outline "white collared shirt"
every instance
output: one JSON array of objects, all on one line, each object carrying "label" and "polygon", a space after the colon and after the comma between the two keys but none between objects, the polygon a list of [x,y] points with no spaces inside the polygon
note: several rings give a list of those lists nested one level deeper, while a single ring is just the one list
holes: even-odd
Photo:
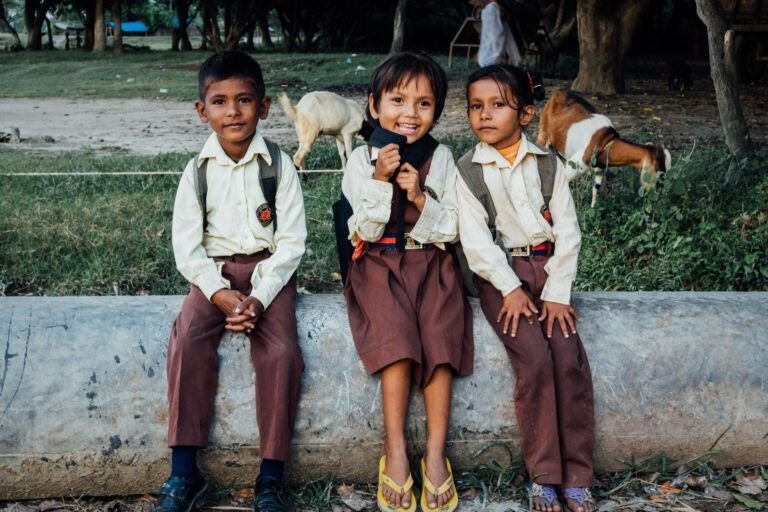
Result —
[{"label": "white collared shirt", "polygon": [[[378,157],[378,148],[372,148],[370,159],[368,155],[368,146],[359,146],[352,153],[347,163],[342,183],[342,190],[352,206],[353,214],[349,220],[350,241],[355,245],[358,239],[374,242],[381,238],[391,215],[393,192],[393,183],[373,179],[374,165],[370,162]],[[446,242],[455,242],[458,238],[458,214],[455,183],[458,172],[450,149],[443,145],[439,145],[434,152],[425,184],[436,194],[437,200],[425,193],[425,205],[417,222],[409,233],[412,238],[421,243],[433,243],[444,250]]]},{"label": "white collared shirt", "polygon": [[[548,241],[555,243],[555,251],[545,267],[548,277],[542,293],[542,300],[569,305],[572,282],[576,277],[578,254],[581,242],[581,235],[575,208],[562,163],[558,160],[552,196],[549,206],[553,222],[551,227],[540,212],[544,204],[536,155],[543,153],[523,136],[516,160],[512,165],[493,147],[484,143],[477,144],[472,161],[482,165],[484,180],[488,188],[496,210],[496,229],[501,235],[504,246],[508,248],[536,245]],[[488,281],[505,296],[522,284],[508,263],[506,254],[495,244],[488,226],[488,217],[484,208],[459,175],[457,189],[461,241],[470,269]]]},{"label": "white collared shirt", "polygon": [[266,309],[296,271],[305,249],[306,229],[303,197],[297,173],[289,156],[282,152],[282,172],[276,195],[276,215],[278,230],[274,230],[274,221],[266,226],[262,225],[257,216],[257,209],[267,203],[260,185],[258,155],[262,155],[267,163],[271,163],[269,152],[262,136],[257,131],[243,159],[235,163],[223,150],[215,133],[211,134],[197,158],[199,166],[207,159],[207,175],[208,189],[206,203],[208,225],[203,234],[203,217],[194,185],[193,159],[187,164],[178,187],[173,214],[172,239],[177,268],[186,279],[200,288],[208,299],[218,290],[231,287],[229,281],[221,276],[222,263],[214,263],[213,256],[249,255],[267,249],[272,253],[269,258],[257,264],[251,278],[253,289],[251,295],[259,300]]}]

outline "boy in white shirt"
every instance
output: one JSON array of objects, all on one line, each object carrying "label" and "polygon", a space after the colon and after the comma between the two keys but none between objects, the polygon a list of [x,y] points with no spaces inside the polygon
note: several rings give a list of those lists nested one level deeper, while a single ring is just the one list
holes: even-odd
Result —
[{"label": "boy in white shirt", "polygon": [[257,132],[258,120],[267,118],[270,105],[259,64],[243,52],[229,51],[211,56],[202,66],[199,73],[200,100],[194,105],[202,121],[211,125],[213,132],[198,155],[187,165],[180,182],[174,206],[172,237],[177,268],[192,285],[172,329],[167,354],[169,417],[168,443],[172,450],[171,475],[160,489],[161,498],[155,510],[163,512],[187,511],[201,504],[207,486],[196,466],[197,449],[207,447],[218,372],[217,348],[224,329],[245,333],[251,340],[251,357],[256,376],[256,406],[262,462],[255,490],[254,511],[276,512],[287,510],[278,494],[284,466],[290,455],[290,443],[298,404],[303,361],[298,341],[295,311],[296,284],[295,273],[305,249],[306,229],[303,197],[298,178],[290,158]]}]

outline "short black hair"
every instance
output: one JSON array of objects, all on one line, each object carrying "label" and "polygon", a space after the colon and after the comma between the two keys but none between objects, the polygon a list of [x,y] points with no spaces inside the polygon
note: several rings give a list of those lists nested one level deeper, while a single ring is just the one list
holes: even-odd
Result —
[{"label": "short black hair", "polygon": [[242,51],[230,50],[217,53],[209,57],[201,66],[198,76],[199,96],[201,101],[205,101],[205,96],[208,86],[213,82],[234,78],[250,81],[254,87],[256,93],[261,100],[265,97],[265,85],[260,65],[251,57]]},{"label": "short black hair", "polygon": [[[372,96],[374,105],[377,109],[383,94],[400,86],[421,75],[425,76],[429,81],[436,101],[434,121],[437,122],[443,110],[447,93],[448,83],[445,72],[432,58],[425,54],[413,52],[398,52],[386,58],[375,69],[368,88],[368,94]],[[370,111],[366,109],[368,120],[375,124]]]},{"label": "short black hair", "polygon": [[540,76],[535,76],[516,66],[505,64],[493,64],[481,68],[475,71],[468,77],[466,87],[468,95],[471,84],[484,79],[493,79],[499,87],[503,98],[508,104],[512,104],[507,94],[511,94],[517,101],[519,108],[534,104],[534,100],[543,100],[545,96],[544,87]]}]

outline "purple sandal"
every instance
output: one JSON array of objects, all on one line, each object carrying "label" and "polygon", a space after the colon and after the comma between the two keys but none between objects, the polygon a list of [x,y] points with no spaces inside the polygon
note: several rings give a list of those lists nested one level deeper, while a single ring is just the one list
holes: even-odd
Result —
[{"label": "purple sandal", "polygon": [[556,490],[554,486],[546,484],[538,484],[532,481],[529,491],[529,509],[533,511],[534,510],[533,503],[534,498],[539,498],[551,508],[555,505],[559,505]]},{"label": "purple sandal", "polygon": [[588,488],[580,487],[562,488],[563,497],[566,501],[566,508],[569,510],[573,510],[568,505],[567,500],[572,500],[577,502],[579,506],[584,508],[584,510],[590,510],[584,505],[588,501],[594,505],[594,500],[591,493]]}]

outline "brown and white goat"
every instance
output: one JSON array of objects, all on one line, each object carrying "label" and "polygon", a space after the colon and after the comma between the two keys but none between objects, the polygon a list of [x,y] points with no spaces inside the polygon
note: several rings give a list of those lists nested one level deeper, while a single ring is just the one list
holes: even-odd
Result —
[{"label": "brown and white goat", "polygon": [[597,113],[594,107],[582,97],[572,91],[556,90],[541,111],[538,136],[537,140],[538,144],[553,148],[567,160],[566,169],[569,180],[591,168],[595,168],[595,183],[592,190],[592,207],[596,204],[597,196],[603,180],[602,168],[618,166],[631,166],[641,170],[641,183],[644,188],[652,188],[657,180],[671,165],[671,154],[661,145],[641,145],[621,139],[611,122],[606,116]]},{"label": "brown and white goat", "polygon": [[346,164],[346,157],[351,154],[353,138],[364,126],[364,113],[362,107],[354,101],[342,97],[334,93],[323,91],[315,91],[307,94],[294,106],[284,91],[278,96],[277,100],[281,108],[294,123],[299,142],[299,147],[292,160],[296,166],[303,170],[305,157],[309,153],[314,142],[321,135],[330,135],[335,137],[337,148],[343,168]]}]

